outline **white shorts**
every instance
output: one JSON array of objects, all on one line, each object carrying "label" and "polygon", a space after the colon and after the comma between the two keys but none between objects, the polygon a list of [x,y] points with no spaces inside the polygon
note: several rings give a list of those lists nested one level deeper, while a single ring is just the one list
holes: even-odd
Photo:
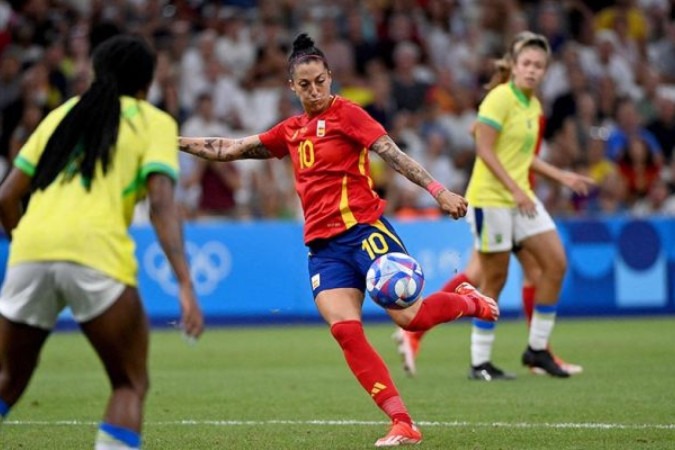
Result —
[{"label": "white shorts", "polygon": [[529,217],[520,213],[517,207],[469,207],[467,213],[467,221],[471,226],[472,233],[474,237],[474,248],[480,252],[487,253],[510,251],[523,241],[532,236],[556,229],[554,222],[539,200],[535,198],[536,210],[536,215]]},{"label": "white shorts", "polygon": [[74,263],[58,261],[59,262],[44,262],[24,263],[9,267],[0,294],[0,314],[9,320],[49,330],[53,328],[61,311],[68,305],[75,320],[79,323],[88,321],[103,313],[120,297],[126,285],[95,269]]}]

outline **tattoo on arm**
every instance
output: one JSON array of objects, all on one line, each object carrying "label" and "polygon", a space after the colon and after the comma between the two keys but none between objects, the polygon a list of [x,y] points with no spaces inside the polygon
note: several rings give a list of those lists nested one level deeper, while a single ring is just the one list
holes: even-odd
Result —
[{"label": "tattoo on arm", "polygon": [[187,153],[206,159],[211,160],[215,159],[215,155],[208,150],[207,145],[208,145],[207,141],[213,141],[211,140],[201,141],[191,139],[188,143],[182,140],[179,140],[179,150],[183,152]]},{"label": "tattoo on arm", "polygon": [[179,140],[179,149],[184,152],[209,160],[218,161],[232,161],[240,159],[265,159],[270,158],[274,155],[255,137],[232,140],[221,138],[187,138]]},{"label": "tattoo on arm", "polygon": [[[258,141],[251,144],[242,149],[239,153],[241,159],[267,159],[273,156],[271,152],[258,140]],[[243,146],[243,139],[235,141],[235,146]]]},{"label": "tattoo on arm", "polygon": [[206,138],[204,144],[205,149],[213,153],[215,159],[219,159],[220,155],[220,150],[222,147],[222,140],[214,138]]},{"label": "tattoo on arm", "polygon": [[411,181],[424,188],[426,188],[433,180],[430,174],[417,162],[404,153],[389,136],[383,136],[372,145],[371,149],[379,155],[388,165]]}]

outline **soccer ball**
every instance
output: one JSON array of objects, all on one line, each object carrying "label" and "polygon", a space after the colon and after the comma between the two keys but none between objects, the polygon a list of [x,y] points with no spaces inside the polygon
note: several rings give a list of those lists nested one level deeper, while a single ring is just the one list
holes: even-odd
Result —
[{"label": "soccer ball", "polygon": [[393,252],[381,256],[374,260],[367,273],[366,280],[366,289],[371,298],[379,305],[388,309],[404,309],[415,303],[421,296],[424,284],[424,277],[421,267],[417,261],[409,255],[403,253]]}]

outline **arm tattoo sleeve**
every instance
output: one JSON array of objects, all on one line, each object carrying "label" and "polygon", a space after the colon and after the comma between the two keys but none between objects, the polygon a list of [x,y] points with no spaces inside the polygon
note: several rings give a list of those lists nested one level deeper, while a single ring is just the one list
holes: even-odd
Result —
[{"label": "arm tattoo sleeve", "polygon": [[371,150],[378,154],[388,165],[411,181],[424,188],[425,188],[433,181],[433,177],[417,162],[404,153],[389,136],[383,136],[372,145]]},{"label": "arm tattoo sleeve", "polygon": [[235,141],[235,148],[240,147],[242,152],[238,152],[241,159],[267,159],[273,156],[271,152],[258,140],[250,145],[246,146],[243,145],[243,139]]},{"label": "arm tattoo sleeve", "polygon": [[256,136],[234,140],[220,138],[179,138],[179,149],[184,152],[192,154],[205,159],[217,161],[232,161],[240,159],[264,159],[271,158],[273,155],[260,141]]}]

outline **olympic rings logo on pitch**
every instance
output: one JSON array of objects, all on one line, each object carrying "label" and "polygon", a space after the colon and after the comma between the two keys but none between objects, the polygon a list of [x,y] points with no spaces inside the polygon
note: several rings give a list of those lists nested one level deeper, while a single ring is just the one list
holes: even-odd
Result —
[{"label": "olympic rings logo on pitch", "polygon": [[[231,270],[232,260],[230,252],[224,245],[217,241],[208,241],[201,246],[189,240],[185,245],[193,284],[198,295],[207,295],[213,293],[220,282],[228,276]],[[146,250],[143,256],[143,266],[148,275],[159,284],[164,292],[175,296],[178,292],[178,286],[169,263],[158,242],[153,242]]]}]

